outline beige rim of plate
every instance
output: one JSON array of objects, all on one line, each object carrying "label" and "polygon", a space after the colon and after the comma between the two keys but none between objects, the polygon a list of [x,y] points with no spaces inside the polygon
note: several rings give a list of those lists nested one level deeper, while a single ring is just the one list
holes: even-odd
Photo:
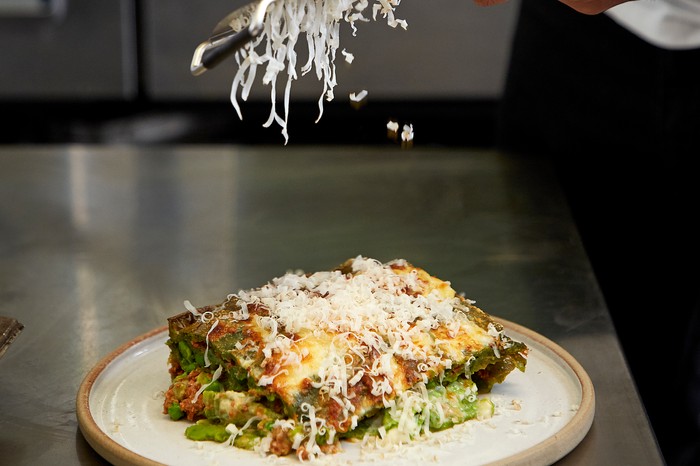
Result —
[{"label": "beige rim of plate", "polygon": [[161,465],[163,464],[144,457],[120,445],[107,435],[97,424],[90,410],[89,397],[93,386],[97,378],[110,363],[133,346],[168,329],[166,325],[155,329],[132,340],[122,345],[106,356],[87,374],[79,388],[76,401],[76,410],[79,426],[87,441],[96,452],[105,459],[116,466],[125,465]]},{"label": "beige rim of plate", "polygon": [[[593,421],[595,410],[595,394],[593,385],[587,373],[574,357],[557,344],[545,337],[525,327],[506,320],[493,317],[505,327],[527,337],[550,350],[565,362],[574,373],[581,386],[581,401],[578,411],[566,425],[554,435],[526,450],[487,465],[490,466],[520,466],[549,465],[564,457],[580,443],[589,431]],[[163,464],[142,456],[119,444],[106,434],[97,424],[91,413],[89,402],[90,392],[97,378],[114,360],[133,346],[166,330],[167,325],[155,329],[124,344],[103,358],[85,377],[79,388],[76,401],[76,411],[80,429],[90,445],[99,455],[116,466],[126,465],[146,466]]]}]

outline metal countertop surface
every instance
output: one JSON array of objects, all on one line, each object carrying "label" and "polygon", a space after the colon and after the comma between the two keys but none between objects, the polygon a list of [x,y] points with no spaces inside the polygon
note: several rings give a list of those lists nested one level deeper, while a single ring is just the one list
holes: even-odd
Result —
[{"label": "metal countertop surface", "polygon": [[606,307],[553,174],[545,161],[535,158],[519,158],[484,150],[432,148],[397,149],[361,147],[121,146],[60,145],[56,146],[0,146],[0,315],[18,319],[25,327],[0,360],[0,449],[3,465],[106,464],[82,436],[76,416],[76,394],[86,374],[105,356],[124,343],[166,323],[166,318],[182,311],[185,298],[198,306],[219,303],[231,292],[261,285],[291,269],[326,270],[360,254],[384,261],[401,257],[445,280],[488,312],[534,330],[564,347],[584,368],[595,386],[596,410],[592,427],[581,443],[557,464],[594,465],[651,465],[664,464],[622,353]]}]

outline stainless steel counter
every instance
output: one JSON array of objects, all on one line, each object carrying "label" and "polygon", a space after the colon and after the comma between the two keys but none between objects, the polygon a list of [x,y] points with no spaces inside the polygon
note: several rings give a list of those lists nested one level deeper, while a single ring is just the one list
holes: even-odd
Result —
[{"label": "stainless steel counter", "polygon": [[590,376],[596,389],[596,411],[592,428],[579,446],[560,461],[562,465],[664,464],[624,360],[606,308],[561,195],[546,163],[537,159],[519,159],[487,151],[446,149],[342,148],[191,146],[138,148],[70,146],[0,147],[0,315],[16,318],[26,327],[0,360],[0,463],[16,465],[104,463],[80,434],[75,412],[75,395],[84,376],[104,356],[122,344],[165,323],[167,317],[183,310],[183,299],[198,305],[217,303],[232,291],[260,285],[290,269],[321,270],[360,254],[383,260],[404,258],[447,280],[489,312],[543,334],[574,355]]}]

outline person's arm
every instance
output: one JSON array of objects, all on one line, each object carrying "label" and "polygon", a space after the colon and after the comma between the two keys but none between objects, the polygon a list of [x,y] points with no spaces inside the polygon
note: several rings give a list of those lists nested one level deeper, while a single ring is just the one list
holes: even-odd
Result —
[{"label": "person's arm", "polygon": [[[634,1],[632,0],[558,0],[566,5],[581,13],[592,15],[603,12],[619,4],[629,1]],[[483,6],[487,6],[504,3],[508,0],[472,0],[477,4]]]}]

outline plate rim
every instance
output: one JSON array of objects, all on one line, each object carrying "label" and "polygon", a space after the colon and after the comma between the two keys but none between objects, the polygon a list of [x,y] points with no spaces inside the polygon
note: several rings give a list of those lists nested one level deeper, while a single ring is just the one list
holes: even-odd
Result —
[{"label": "plate rim", "polygon": [[514,322],[495,317],[506,329],[510,329],[538,343],[554,353],[565,362],[575,375],[581,387],[581,402],[575,415],[558,432],[526,450],[491,463],[487,466],[498,466],[515,465],[520,466],[538,464],[549,465],[561,459],[578,446],[588,433],[592,425],[595,412],[595,390],[591,379],[583,367],[570,353],[557,343],[537,332]]},{"label": "plate rim", "polygon": [[101,456],[115,466],[127,465],[162,466],[164,464],[145,457],[119,444],[102,430],[94,419],[90,407],[90,394],[96,380],[110,364],[132,347],[140,343],[168,330],[167,324],[151,330],[121,345],[105,356],[87,373],[80,385],[76,399],[76,413],[80,430],[90,446]]},{"label": "plate rim", "polygon": [[[509,320],[493,316],[495,320],[503,325],[506,330],[511,330],[525,336],[551,351],[565,363],[573,372],[581,388],[581,400],[577,412],[558,432],[525,450],[490,463],[486,466],[512,466],[540,464],[545,465],[553,463],[570,453],[583,439],[588,433],[592,424],[595,412],[595,389],[589,376],[581,364],[567,351],[560,345],[535,331]],[[163,466],[163,463],[148,458],[119,444],[99,427],[92,414],[90,407],[90,394],[96,380],[110,364],[132,347],[159,334],[167,331],[168,327],[164,325],[153,329],[121,345],[105,356],[87,373],[80,385],[76,398],[76,412],[79,428],[89,445],[102,457],[116,466]]]}]

